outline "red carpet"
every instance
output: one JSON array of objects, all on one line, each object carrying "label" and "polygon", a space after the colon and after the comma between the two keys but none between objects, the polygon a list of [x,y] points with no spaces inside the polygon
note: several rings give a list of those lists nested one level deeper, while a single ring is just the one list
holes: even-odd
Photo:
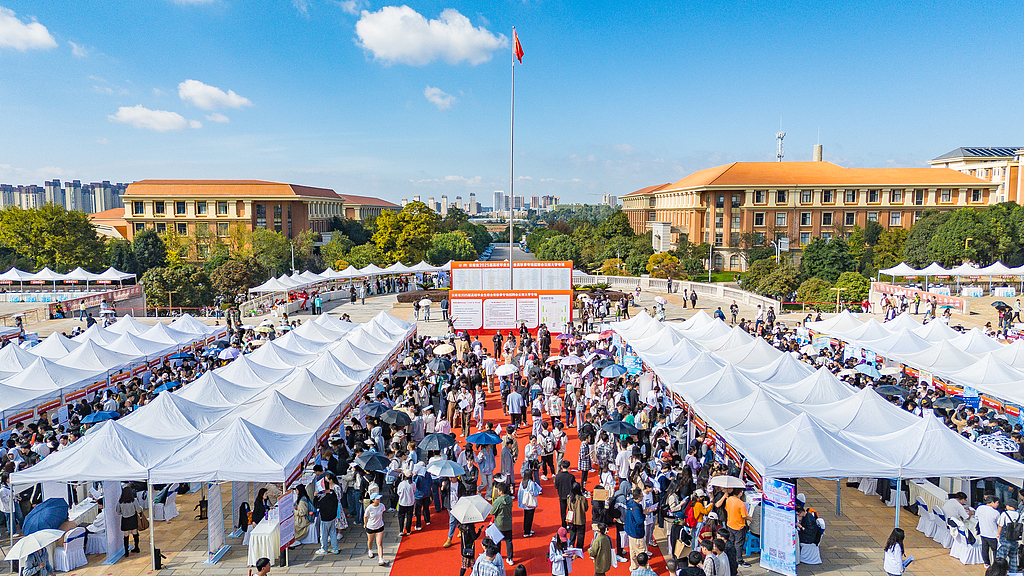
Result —
[{"label": "red carpet", "polygon": [[[461,559],[457,528],[453,546],[447,549],[441,547],[447,537],[448,521],[447,510],[435,515],[432,510],[430,526],[403,538],[391,571],[392,576],[456,576],[461,566]],[[517,504],[513,504],[513,544],[516,564],[523,563],[529,575],[551,574],[551,566],[547,559],[548,544],[560,525],[558,500],[552,477],[545,481],[541,480],[542,493],[539,497],[533,525],[535,536],[523,539],[523,513]],[[500,393],[489,394],[484,418],[504,426],[511,421],[503,415],[500,405]],[[579,446],[575,427],[568,427],[566,431],[569,441],[566,457],[575,471]],[[584,559],[577,559],[573,565],[573,574],[593,574],[593,561],[584,551]],[[659,575],[667,573],[660,550],[652,546],[649,552],[653,554],[652,567]],[[528,441],[529,427],[519,430],[520,460],[516,465],[516,481],[520,480],[519,472],[525,445]],[[629,563],[625,562],[610,570],[608,574],[629,575]],[[590,513],[588,509],[586,547],[593,541],[590,525]],[[588,490],[597,484],[597,473],[591,472],[588,479]],[[476,544],[477,556],[483,551],[479,538]],[[512,576],[515,567],[506,565],[507,575]],[[504,559],[506,550],[502,541],[501,554]],[[615,530],[610,528],[609,536],[614,538]],[[460,444],[465,441],[458,436]],[[477,431],[474,424],[471,432]],[[574,472],[579,480],[580,473]]]}]

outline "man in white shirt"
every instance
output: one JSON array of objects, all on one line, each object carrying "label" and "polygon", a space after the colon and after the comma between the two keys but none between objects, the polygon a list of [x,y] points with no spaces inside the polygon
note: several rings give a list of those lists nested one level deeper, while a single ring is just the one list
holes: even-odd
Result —
[{"label": "man in white shirt", "polygon": [[971,513],[966,507],[967,496],[964,492],[959,492],[951,495],[950,499],[942,506],[942,510],[947,520],[956,518],[966,523]]},{"label": "man in white shirt", "polygon": [[620,449],[615,459],[615,463],[617,468],[620,479],[624,480],[628,479],[628,475],[630,471],[630,461],[631,451],[628,445],[623,445]]},{"label": "man in white shirt", "polygon": [[483,362],[482,363],[482,367],[486,375],[489,392],[494,393],[494,384],[495,372],[498,366],[495,358],[485,353]]},{"label": "man in white shirt", "polygon": [[976,514],[978,521],[978,528],[982,541],[982,555],[986,568],[992,564],[992,557],[989,552],[993,555],[997,552],[998,546],[999,529],[997,523],[1000,514],[998,510],[1000,501],[998,497],[990,494],[985,496],[985,504],[977,509]]}]

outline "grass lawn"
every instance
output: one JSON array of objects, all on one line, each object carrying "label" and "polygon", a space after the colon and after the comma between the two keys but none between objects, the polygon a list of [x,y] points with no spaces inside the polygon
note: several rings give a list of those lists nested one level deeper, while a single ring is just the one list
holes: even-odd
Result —
[{"label": "grass lawn", "polygon": [[726,282],[734,282],[736,277],[739,274],[736,272],[731,272],[722,271],[718,272],[713,272],[711,276],[713,283]]}]

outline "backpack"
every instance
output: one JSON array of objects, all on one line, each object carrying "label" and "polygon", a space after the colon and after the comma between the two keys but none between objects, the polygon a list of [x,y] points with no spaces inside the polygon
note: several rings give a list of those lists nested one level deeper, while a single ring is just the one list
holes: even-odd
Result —
[{"label": "backpack", "polygon": [[[1004,526],[1002,531],[1001,538],[1009,542],[1019,542],[1024,534],[1024,523],[1019,512],[1016,520]],[[1009,514],[1004,512],[1007,516],[1009,519]]]}]

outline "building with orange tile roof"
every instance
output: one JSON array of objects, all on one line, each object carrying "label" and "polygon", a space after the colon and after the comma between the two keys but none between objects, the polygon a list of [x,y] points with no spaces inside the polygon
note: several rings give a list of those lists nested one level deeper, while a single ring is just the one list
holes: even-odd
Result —
[{"label": "building with orange tile roof", "polygon": [[847,168],[828,162],[737,162],[698,171],[674,183],[648,187],[622,196],[623,208],[635,232],[642,234],[650,231],[656,252],[675,249],[684,234],[693,243],[708,242],[714,245],[713,265],[717,270],[745,270],[744,240],[754,233],[766,242],[779,238],[789,238],[791,249],[798,250],[815,237],[827,238],[874,220],[886,228],[909,228],[926,209],[952,209],[964,207],[982,207],[996,203],[999,184],[946,168]]},{"label": "building with orange tile roof", "polygon": [[379,216],[384,210],[401,211],[401,206],[382,199],[371,197],[346,194],[339,195],[344,199],[345,207],[345,212],[344,217],[357,220],[363,222],[369,218]]},{"label": "building with orange tile roof", "polygon": [[87,215],[89,219],[94,226],[98,234],[102,236],[118,239],[123,239],[128,238],[128,224],[124,217],[125,207],[118,207]]}]

